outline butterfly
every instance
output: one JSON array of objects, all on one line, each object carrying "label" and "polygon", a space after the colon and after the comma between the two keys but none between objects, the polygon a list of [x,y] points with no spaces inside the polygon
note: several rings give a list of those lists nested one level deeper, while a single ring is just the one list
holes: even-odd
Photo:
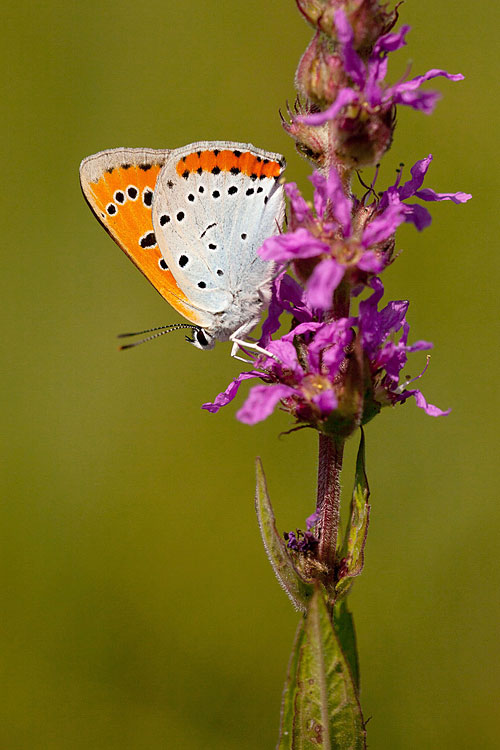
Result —
[{"label": "butterfly", "polygon": [[270,301],[274,264],[260,258],[256,252],[265,239],[281,231],[285,214],[285,202],[281,176],[286,165],[283,156],[256,148],[250,144],[221,141],[203,141],[172,150],[156,150],[144,148],[120,148],[103,151],[85,158],[80,165],[80,180],[83,193],[92,211],[109,234],[169,304],[190,323],[157,327],[165,333],[176,328],[192,328],[192,337],[187,340],[200,349],[211,349],[217,341],[231,341],[233,357],[241,344],[259,350],[256,344],[250,344],[245,338],[260,320],[261,314]]}]

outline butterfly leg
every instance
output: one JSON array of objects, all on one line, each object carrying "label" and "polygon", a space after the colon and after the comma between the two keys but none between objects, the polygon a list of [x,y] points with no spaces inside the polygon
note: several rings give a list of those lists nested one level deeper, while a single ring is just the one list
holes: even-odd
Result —
[{"label": "butterfly leg", "polygon": [[278,362],[281,361],[276,356],[264,348],[255,343],[236,338],[231,338],[233,345],[231,352],[231,356],[236,359],[244,362],[248,364],[255,364],[250,360],[240,357],[236,354],[239,348],[245,349],[249,349],[265,356],[273,359]]}]

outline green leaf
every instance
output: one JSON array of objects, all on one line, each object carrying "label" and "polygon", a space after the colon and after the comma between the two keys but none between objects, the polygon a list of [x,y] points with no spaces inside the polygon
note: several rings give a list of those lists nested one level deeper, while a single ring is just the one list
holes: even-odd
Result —
[{"label": "green leaf", "polygon": [[368,499],[370,493],[365,468],[365,441],[363,429],[361,431],[361,438],[357,456],[354,488],[350,505],[351,514],[340,555],[342,562],[340,579],[336,586],[337,593],[341,594],[346,592],[350,585],[350,579],[360,574],[363,568],[364,560],[364,550],[368,528],[370,509]]},{"label": "green leaf", "polygon": [[283,697],[280,736],[277,750],[364,750],[366,734],[362,714],[350,669],[342,651],[327,608],[322,589],[318,585],[310,602],[306,616],[300,625],[290,663]]},{"label": "green leaf", "polygon": [[256,461],[257,484],[255,502],[258,521],[264,545],[266,552],[279,582],[288,595],[295,607],[300,610],[305,611],[313,592],[313,587],[304,581],[293,564],[284,542],[277,530],[273,511],[267,489],[266,481],[262,464],[259,457]]},{"label": "green leaf", "polygon": [[357,694],[359,695],[360,686],[359,663],[357,649],[356,636],[353,617],[347,606],[347,599],[344,598],[336,602],[333,613],[334,626],[344,655],[348,663],[354,682]]}]

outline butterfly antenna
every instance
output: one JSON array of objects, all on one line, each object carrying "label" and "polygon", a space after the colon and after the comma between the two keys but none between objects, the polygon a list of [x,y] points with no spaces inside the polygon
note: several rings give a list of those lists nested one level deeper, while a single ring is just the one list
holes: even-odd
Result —
[{"label": "butterfly antenna", "polygon": [[122,350],[128,349],[153,340],[165,334],[176,330],[188,328],[189,329],[198,328],[198,326],[190,324],[178,323],[180,324],[174,324],[167,326],[160,326],[142,331],[131,333],[118,334],[118,338],[131,337],[129,336],[142,335],[154,331],[158,331],[152,335],[129,344],[126,344],[119,347]]}]

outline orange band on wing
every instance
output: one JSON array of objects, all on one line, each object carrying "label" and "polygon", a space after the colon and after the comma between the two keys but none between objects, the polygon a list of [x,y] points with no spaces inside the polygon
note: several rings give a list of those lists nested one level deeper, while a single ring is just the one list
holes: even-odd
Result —
[{"label": "orange band on wing", "polygon": [[192,173],[210,172],[216,174],[222,171],[237,174],[242,173],[253,179],[266,177],[275,178],[281,174],[282,166],[279,162],[256,156],[250,152],[243,152],[236,150],[206,150],[191,153],[180,159],[176,166],[176,170],[179,176],[186,178]]},{"label": "orange band on wing", "polygon": [[152,222],[151,209],[154,189],[161,166],[157,164],[135,165],[126,164],[105,170],[99,180],[86,185],[89,202],[97,217],[117,243],[163,297],[182,315],[195,325],[202,323],[199,314],[189,303],[188,299],[177,284],[174,277],[163,259],[157,244]]}]

